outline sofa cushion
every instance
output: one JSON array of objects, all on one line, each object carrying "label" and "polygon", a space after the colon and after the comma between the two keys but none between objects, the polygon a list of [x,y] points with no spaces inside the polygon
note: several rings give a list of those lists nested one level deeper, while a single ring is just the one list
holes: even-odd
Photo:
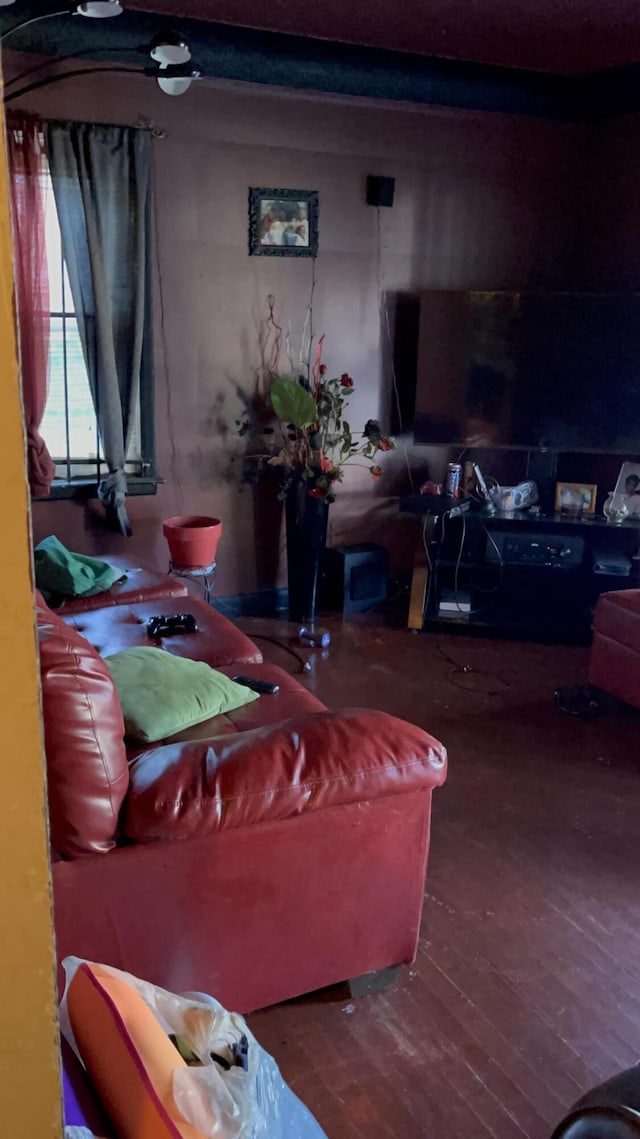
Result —
[{"label": "sofa cushion", "polygon": [[104,1105],[113,1121],[120,1139],[205,1139],[204,1133],[186,1121],[177,1106],[174,1094],[174,1076],[176,1071],[188,1067],[157,1018],[142,998],[126,980],[101,966],[85,962],[79,966],[69,986],[67,1004],[70,1022],[81,1057]]},{"label": "sofa cushion", "polygon": [[94,649],[36,598],[37,629],[39,645],[51,839],[54,850],[67,857],[108,852],[115,844],[119,813],[129,782],[122,713],[111,673]]},{"label": "sofa cushion", "polygon": [[248,687],[235,683],[228,677],[202,662],[184,659],[149,645],[122,651],[105,659],[114,679],[120,698],[127,737],[148,742],[154,742],[212,717],[241,707],[259,699],[259,695]]},{"label": "sofa cushion", "polygon": [[381,712],[364,710],[302,714],[279,724],[206,741],[163,746],[140,754],[130,766],[130,787],[123,819],[125,834],[137,842],[169,841],[281,819],[328,807],[435,787],[446,779],[446,753],[442,745],[419,728]]},{"label": "sofa cushion", "polygon": [[[260,662],[263,656],[256,645],[225,617],[199,599],[189,599],[115,606],[71,616],[66,609],[60,612],[68,624],[88,640],[103,657],[110,656],[122,650],[145,645],[163,649],[178,656],[203,661],[216,669],[236,663],[248,664]],[[149,638],[146,631],[146,624],[150,617],[161,614],[171,615],[180,612],[193,614],[198,626],[198,633]]]},{"label": "sofa cushion", "polygon": [[[234,734],[281,723],[291,717],[306,713],[327,711],[326,707],[293,676],[279,667],[268,664],[252,664],[249,671],[251,676],[278,686],[279,690],[276,694],[268,694],[262,699],[213,717],[157,742],[162,744],[191,741],[208,740],[230,734]],[[133,759],[149,745],[126,740],[128,758]],[[235,665],[219,670],[231,677],[237,674],[238,669]]]},{"label": "sofa cushion", "polygon": [[124,579],[117,581],[106,591],[87,597],[67,598],[57,610],[65,615],[90,611],[94,609],[148,601],[183,598],[188,596],[188,588],[185,581],[147,566],[134,557],[123,555],[117,556],[107,555],[104,559],[114,570],[118,576],[126,575]]}]

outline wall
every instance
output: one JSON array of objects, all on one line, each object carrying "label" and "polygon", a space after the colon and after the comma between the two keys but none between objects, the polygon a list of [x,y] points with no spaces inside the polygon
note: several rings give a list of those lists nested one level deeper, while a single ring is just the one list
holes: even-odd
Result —
[{"label": "wall", "polygon": [[29,1136],[56,1139],[62,1132],[50,886],[44,763],[29,543],[29,509],[25,471],[25,453],[12,304],[13,276],[6,176],[5,136],[0,133],[0,377],[3,395],[3,413],[0,419],[0,445],[3,457],[3,560],[0,597],[0,686],[2,696],[3,764],[3,818],[0,833],[0,910],[3,916],[3,935],[0,947],[0,1000],[3,1040],[0,1068],[0,1111],[3,1133],[19,1139]]},{"label": "wall", "polygon": [[[247,188],[251,185],[317,188],[320,193],[320,246],[314,302],[314,330],[327,333],[325,358],[331,372],[351,371],[357,386],[349,417],[353,425],[389,410],[389,377],[383,373],[386,333],[378,301],[383,292],[429,288],[515,288],[532,281],[563,284],[572,265],[574,204],[581,146],[581,127],[509,116],[348,103],[254,90],[202,87],[177,100],[162,96],[148,78],[107,80],[97,76],[51,87],[31,96],[26,105],[44,115],[129,122],[144,114],[169,131],[167,140],[155,142],[158,250],[163,306],[157,308],[157,405],[159,469],[168,481],[155,498],[132,499],[130,512],[136,535],[128,542],[100,529],[98,504],[44,503],[33,508],[36,538],[52,532],[78,550],[106,552],[125,549],[165,567],[167,553],[160,531],[160,519],[184,510],[219,515],[225,527],[219,558],[218,593],[233,594],[272,584],[273,559],[263,556],[280,543],[279,519],[263,512],[257,529],[253,495],[227,479],[229,454],[240,448],[233,423],[260,370],[259,338],[269,292],[275,295],[279,320],[299,336],[312,287],[311,260],[251,258],[247,255]],[[379,538],[381,528],[401,559],[406,530],[388,493],[401,489],[404,455],[390,457],[391,478],[373,488],[367,471],[352,471],[331,514],[331,542]],[[394,209],[378,211],[364,204],[364,180],[368,173],[394,175],[397,191]]]},{"label": "wall", "polygon": [[606,290],[640,289],[640,227],[638,223],[638,173],[640,166],[640,114],[630,114],[615,120],[603,120],[591,126],[586,139],[589,176],[584,182],[581,194],[583,205],[581,210],[578,246],[580,253],[577,269],[581,287]]}]

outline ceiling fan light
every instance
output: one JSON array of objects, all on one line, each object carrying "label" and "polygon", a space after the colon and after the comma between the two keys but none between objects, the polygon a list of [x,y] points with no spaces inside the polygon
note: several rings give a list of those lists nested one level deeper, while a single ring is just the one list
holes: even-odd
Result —
[{"label": "ceiling fan light", "polygon": [[176,96],[184,94],[190,87],[193,81],[201,78],[201,73],[198,67],[172,66],[161,64],[156,80],[161,90],[166,94]]},{"label": "ceiling fan light", "polygon": [[153,60],[162,66],[172,66],[184,64],[191,60],[191,52],[187,43],[179,34],[170,32],[156,37],[150,46],[150,54]]},{"label": "ceiling fan light", "polygon": [[121,14],[123,10],[120,0],[83,0],[83,2],[75,3],[72,7],[72,13],[86,17],[99,19],[113,17]]},{"label": "ceiling fan light", "polygon": [[184,94],[191,86],[192,80],[187,77],[157,77],[157,81],[158,85],[163,92],[168,95],[177,96]]}]

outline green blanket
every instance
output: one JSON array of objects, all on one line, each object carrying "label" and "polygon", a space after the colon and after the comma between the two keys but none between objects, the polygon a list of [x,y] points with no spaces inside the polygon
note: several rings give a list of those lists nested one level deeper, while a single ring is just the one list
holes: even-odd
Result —
[{"label": "green blanket", "polygon": [[101,560],[69,551],[55,536],[48,536],[35,547],[34,556],[36,586],[40,590],[48,604],[54,607],[61,604],[67,597],[85,597],[108,590],[115,582],[124,580],[126,575]]}]

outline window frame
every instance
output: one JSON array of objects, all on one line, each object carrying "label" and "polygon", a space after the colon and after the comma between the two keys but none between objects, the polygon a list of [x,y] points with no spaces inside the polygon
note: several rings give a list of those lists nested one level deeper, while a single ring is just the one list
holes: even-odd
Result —
[{"label": "window frame", "polygon": [[[143,353],[139,397],[139,423],[140,457],[126,463],[127,491],[128,496],[156,495],[158,486],[165,481],[157,475],[156,460],[155,404],[155,359],[153,329],[153,287],[150,260],[148,270],[148,331],[149,349]],[[86,501],[97,497],[99,484],[108,474],[106,463],[100,456],[84,458],[70,455],[68,439],[68,399],[66,322],[77,319],[74,311],[66,311],[64,274],[65,270],[64,256],[61,250],[62,286],[62,309],[49,312],[50,318],[60,320],[63,328],[64,384],[65,417],[67,424],[67,455],[63,458],[52,457],[57,469],[66,467],[66,476],[56,473],[47,496],[34,498],[33,501],[44,502],[52,500],[71,499]],[[48,190],[54,202],[50,175],[47,171],[49,182]]]}]

